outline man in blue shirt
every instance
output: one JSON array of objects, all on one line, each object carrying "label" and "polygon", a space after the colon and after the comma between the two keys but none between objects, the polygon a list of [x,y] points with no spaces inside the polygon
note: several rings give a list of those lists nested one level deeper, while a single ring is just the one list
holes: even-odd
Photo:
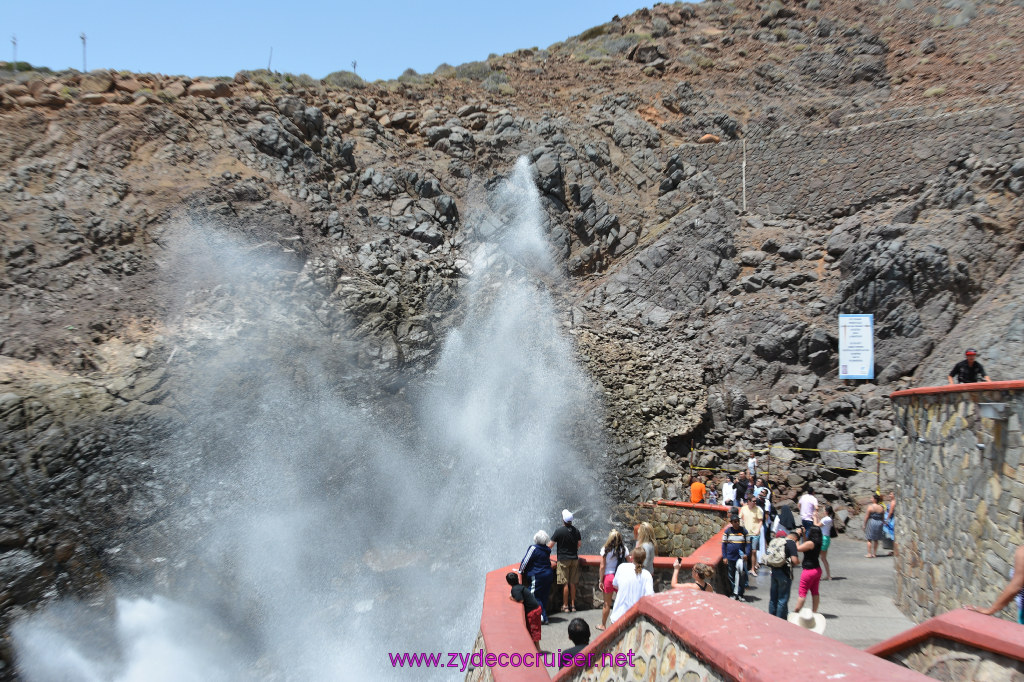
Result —
[{"label": "man in blue shirt", "polygon": [[742,601],[746,583],[746,573],[744,562],[747,552],[747,545],[748,541],[747,534],[740,522],[739,514],[732,514],[729,519],[730,523],[725,529],[722,542],[722,552],[723,560],[727,562],[730,597]]}]

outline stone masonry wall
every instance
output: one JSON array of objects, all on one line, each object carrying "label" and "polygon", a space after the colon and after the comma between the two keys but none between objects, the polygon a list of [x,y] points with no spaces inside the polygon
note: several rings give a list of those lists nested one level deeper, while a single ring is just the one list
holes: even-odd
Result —
[{"label": "stone masonry wall", "polygon": [[[805,217],[842,213],[848,208],[904,194],[936,175],[959,156],[969,154],[1011,159],[1020,152],[1018,144],[1024,135],[1024,104],[1014,103],[966,111],[916,116],[914,111],[903,111],[903,116],[889,120],[809,133],[790,131],[747,141],[747,211],[768,215]],[[710,145],[687,145],[677,148],[682,160],[714,175],[715,188],[740,206],[742,195],[742,140]],[[842,183],[827,180],[841,176]]]},{"label": "stone masonry wall", "polygon": [[[585,556],[580,565],[580,578],[577,588],[576,606],[580,609],[602,608],[603,603],[603,595],[600,578],[600,556]],[[657,561],[652,576],[656,593],[671,589],[672,565],[669,561]],[[562,588],[553,583],[548,604],[548,613],[557,613],[562,605]],[[727,572],[723,565],[716,563],[715,590],[723,593],[727,582],[726,576]],[[680,570],[679,583],[693,582],[689,569]],[[659,549],[659,556],[666,556]],[[721,529],[720,525],[715,532]]]},{"label": "stone masonry wall", "polygon": [[722,529],[727,522],[727,508],[712,507],[708,505],[700,505],[693,507],[658,504],[654,504],[652,510],[652,524],[655,530],[658,556],[688,556]]},{"label": "stone masonry wall", "polygon": [[[580,562],[580,575],[577,587],[576,606],[580,609],[600,608],[603,603],[603,594],[601,590],[600,557],[591,556]],[[563,592],[561,587],[553,583],[548,608],[549,613],[557,613],[561,609]]]},{"label": "stone masonry wall", "polygon": [[[990,604],[1007,583],[1015,548],[1024,542],[1021,530],[1021,513],[1024,508],[1024,475],[1021,425],[1024,420],[1024,381],[973,385],[986,390],[914,389],[893,394],[896,423],[896,476],[899,486],[896,532],[899,554],[896,560],[896,605],[917,622],[967,604]],[[978,403],[1005,403],[1007,418],[1002,421],[980,417]],[[1016,619],[1013,602],[1000,616]]]},{"label": "stone masonry wall", "polygon": [[[494,682],[493,668],[486,666],[475,666],[466,672],[465,678],[465,682]],[[485,650],[485,643],[482,631],[478,632],[477,636],[472,647],[471,652],[476,652]]]},{"label": "stone masonry wall", "polygon": [[[580,564],[580,580],[577,586],[576,606],[580,609],[589,609],[600,608],[603,604],[603,594],[601,590],[599,557],[589,557],[587,561]],[[670,590],[671,584],[672,570],[669,564],[665,562],[658,562],[652,576],[656,593]],[[549,613],[558,613],[562,605],[562,588],[553,583],[548,606]],[[726,583],[726,570],[716,564],[716,580],[718,580],[717,574],[721,574],[720,582],[716,582],[716,590],[722,592]],[[692,582],[690,569],[680,571],[679,582],[684,583]]]},{"label": "stone masonry wall", "polygon": [[[720,681],[729,679],[696,657],[681,644],[675,635],[668,633],[656,624],[644,618],[639,618],[621,635],[595,651],[594,661],[598,663],[600,654],[620,654],[627,657],[631,652],[634,666],[597,666],[577,669],[568,679],[590,682],[620,680],[695,680]],[[611,662],[613,658],[606,658],[605,662]]]},{"label": "stone masonry wall", "polygon": [[893,656],[888,659],[933,678],[946,682],[959,682],[963,680],[983,680],[991,682],[1018,682],[1024,678],[1024,662],[968,645],[941,638],[930,638]]},{"label": "stone masonry wall", "polygon": [[[727,507],[663,501],[658,503],[643,506],[649,508],[657,542],[656,549],[659,557],[688,557],[726,526],[728,513]],[[714,584],[716,592],[725,593],[727,584],[727,570],[724,564],[716,560],[713,564],[715,571]],[[671,588],[671,569],[654,571],[655,590],[659,592]],[[689,569],[680,570],[679,582],[693,582]]]}]

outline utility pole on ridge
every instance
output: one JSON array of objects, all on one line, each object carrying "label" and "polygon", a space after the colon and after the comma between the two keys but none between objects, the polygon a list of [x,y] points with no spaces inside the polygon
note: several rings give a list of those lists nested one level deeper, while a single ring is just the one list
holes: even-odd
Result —
[{"label": "utility pole on ridge", "polygon": [[83,60],[83,73],[88,73],[87,67],[86,56],[86,44],[87,36],[83,31],[80,35],[80,38],[82,42]]},{"label": "utility pole on ridge", "polygon": [[16,35],[12,34],[11,38],[13,55],[12,64],[12,69],[15,73],[18,71],[17,54],[17,40]]}]

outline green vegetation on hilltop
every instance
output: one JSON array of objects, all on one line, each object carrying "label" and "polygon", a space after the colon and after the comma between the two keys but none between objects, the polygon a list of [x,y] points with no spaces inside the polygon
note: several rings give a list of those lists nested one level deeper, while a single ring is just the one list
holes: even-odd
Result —
[{"label": "green vegetation on hilltop", "polygon": [[397,81],[404,84],[411,85],[420,85],[426,83],[426,78],[413,69],[408,67],[398,78]]},{"label": "green vegetation on hilltop", "polygon": [[37,66],[25,61],[10,62],[6,61],[0,61],[0,71],[11,71],[19,73],[27,72],[31,72],[50,75],[54,73],[53,69],[43,66]]},{"label": "green vegetation on hilltop", "polygon": [[434,78],[445,79],[457,77],[457,73],[456,68],[446,63],[442,63],[437,67],[433,73]]},{"label": "green vegetation on hilltop", "polygon": [[491,68],[487,61],[471,61],[455,67],[455,73],[456,77],[469,80],[482,81],[488,77],[491,73]]},{"label": "green vegetation on hilltop", "polygon": [[237,73],[256,83],[270,87],[282,87],[286,84],[309,88],[314,88],[320,85],[319,81],[306,74],[298,74],[273,72],[266,69],[259,69],[255,70],[242,70]]},{"label": "green vegetation on hilltop", "polygon": [[324,79],[324,83],[331,86],[346,88],[362,88],[366,86],[366,82],[357,74],[354,71],[340,70],[328,74]]}]

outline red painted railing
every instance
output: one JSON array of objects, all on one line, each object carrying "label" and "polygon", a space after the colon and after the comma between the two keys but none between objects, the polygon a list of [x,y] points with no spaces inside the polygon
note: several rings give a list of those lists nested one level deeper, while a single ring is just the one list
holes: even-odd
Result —
[{"label": "red painted railing", "polygon": [[931,638],[942,639],[966,645],[972,648],[991,652],[1019,661],[1024,661],[1024,627],[1015,623],[964,609],[959,609],[936,617],[867,649],[867,652],[883,658],[888,658],[902,651],[915,646]]},{"label": "red painted railing", "polygon": [[[843,682],[925,682],[931,679],[921,674],[805,629],[722,595],[697,592],[692,590],[672,590],[643,599],[580,653],[589,653],[618,638],[630,628],[638,618],[646,618],[672,634],[692,654],[728,679],[746,682],[776,682],[780,680],[839,680]],[[565,668],[553,679],[557,682],[568,682],[576,672]]]},{"label": "red painted railing", "polygon": [[[486,580],[480,629],[484,642],[484,648],[487,653],[502,654],[535,652],[537,649],[526,628],[524,617],[523,604],[510,600],[509,595],[510,589],[505,577],[508,572],[518,570],[519,565],[515,564],[487,573]],[[495,682],[548,682],[550,676],[545,668],[509,667],[492,667],[492,674]]]},{"label": "red painted railing", "polygon": [[[640,618],[646,618],[672,634],[682,646],[728,679],[761,682],[788,679],[860,682],[882,680],[922,682],[931,679],[886,659],[931,638],[948,640],[1024,662],[1024,639],[1020,625],[961,609],[939,616],[864,651],[814,633],[722,596],[686,590],[669,590],[641,600],[627,613],[590,643],[582,653],[598,652],[614,642]],[[514,564],[487,574],[481,628],[486,652],[495,655],[538,651],[525,626],[521,604],[509,600],[505,574],[518,568]],[[546,667],[495,667],[490,669],[495,682],[545,682],[550,679]],[[714,565],[721,559],[721,532],[682,561],[689,568],[701,561]],[[674,557],[655,558],[656,570],[671,569]],[[592,555],[580,556],[583,566],[599,565],[600,558]],[[553,679],[566,682],[576,673],[565,668]],[[660,503],[693,506],[689,503]]]},{"label": "red painted railing", "polygon": [[[511,565],[488,573],[486,579],[480,630],[487,653],[502,654],[533,652],[537,650],[525,626],[522,605],[509,599],[509,588],[505,576],[508,572],[517,570],[519,565]],[[684,578],[697,563],[707,563],[713,566],[721,560],[721,545],[723,529],[687,557],[683,558],[680,573]],[[492,674],[496,682],[541,682],[550,679],[545,668],[507,667],[492,667]],[[655,571],[672,571],[675,557],[655,557]],[[581,566],[600,566],[600,557],[594,555],[580,555]],[[717,511],[727,511],[728,507],[659,502],[661,504],[681,504],[691,507],[702,507]],[[608,640],[607,631],[594,640],[593,644]]]},{"label": "red painted railing", "polygon": [[889,395],[890,399],[919,395],[935,395],[948,393],[1011,390],[1024,390],[1024,381],[1013,381],[981,382],[980,383],[944,385],[914,388],[897,391]]}]

